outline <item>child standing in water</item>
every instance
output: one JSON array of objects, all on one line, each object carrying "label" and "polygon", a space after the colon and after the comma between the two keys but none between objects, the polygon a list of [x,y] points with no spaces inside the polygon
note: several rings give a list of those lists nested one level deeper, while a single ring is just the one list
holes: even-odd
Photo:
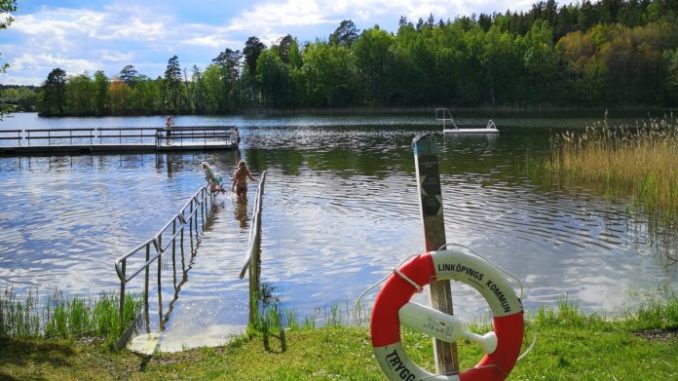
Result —
[{"label": "child standing in water", "polygon": [[226,193],[226,191],[221,184],[222,180],[220,176],[216,176],[212,170],[211,166],[206,162],[202,162],[202,167],[205,172],[205,178],[210,186],[210,191],[213,193],[217,192]]},{"label": "child standing in water", "polygon": [[255,180],[247,166],[246,162],[242,159],[238,164],[235,171],[233,175],[232,186],[232,191],[235,191],[238,198],[242,199],[246,199],[247,195],[247,180],[248,178],[253,181]]}]

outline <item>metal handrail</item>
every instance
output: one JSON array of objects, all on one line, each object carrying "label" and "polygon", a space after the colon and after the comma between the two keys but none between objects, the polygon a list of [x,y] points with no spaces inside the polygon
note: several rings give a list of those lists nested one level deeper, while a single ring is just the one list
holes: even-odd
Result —
[{"label": "metal handrail", "polygon": [[0,130],[0,135],[5,134],[13,134],[16,136],[0,136],[0,140],[14,140],[18,141],[18,144],[21,145],[22,138],[21,134],[22,130]]},{"label": "metal handrail", "polygon": [[155,138],[157,144],[164,140],[178,140],[182,145],[184,140],[191,140],[200,139],[206,142],[208,137],[213,140],[219,138],[235,140],[235,126],[198,126],[196,127],[183,127],[161,128],[147,127],[85,128],[42,129],[8,130],[0,131],[0,133],[6,133],[17,134],[12,137],[0,137],[3,140],[18,140],[20,145],[23,139],[30,145],[31,141],[46,140],[48,145],[52,145],[53,140],[62,141],[66,138],[73,145],[73,139],[89,139],[89,144],[94,144],[97,139],[100,145],[104,139],[118,139],[121,144],[123,138],[135,138],[143,140],[145,138]]},{"label": "metal handrail", "polygon": [[[199,189],[161,229],[151,238],[119,258],[115,262],[115,269],[120,281],[120,316],[122,320],[124,315],[125,295],[126,285],[139,274],[145,270],[146,274],[145,293],[144,299],[147,300],[148,296],[148,280],[150,265],[157,260],[158,264],[158,282],[160,282],[160,278],[162,254],[171,247],[173,255],[175,252],[177,237],[181,237],[182,253],[183,251],[183,241],[186,225],[189,225],[189,230],[191,241],[191,248],[193,248],[193,227],[195,223],[195,233],[198,234],[198,213],[202,212],[202,224],[204,229],[205,220],[207,213],[207,205],[210,201],[210,194],[207,184]],[[145,262],[136,270],[130,275],[127,274],[127,261],[141,251],[145,252]],[[163,235],[171,230],[172,234],[163,247]],[[151,258],[151,246],[156,251]]]},{"label": "metal handrail", "polygon": [[262,195],[263,195],[266,171],[263,171],[259,183],[253,208],[253,217],[252,224],[250,228],[248,246],[246,258],[239,276],[241,280],[244,277],[245,273],[251,265],[251,263],[255,257],[254,253],[256,249],[256,241],[260,238],[261,228],[261,214],[262,210],[261,208],[263,199]]},{"label": "metal handrail", "polygon": [[435,111],[436,121],[442,121],[443,123],[443,129],[447,128],[446,127],[446,122],[450,122],[455,129],[459,128],[455,122],[454,118],[451,113],[449,109],[450,108],[436,108]]}]

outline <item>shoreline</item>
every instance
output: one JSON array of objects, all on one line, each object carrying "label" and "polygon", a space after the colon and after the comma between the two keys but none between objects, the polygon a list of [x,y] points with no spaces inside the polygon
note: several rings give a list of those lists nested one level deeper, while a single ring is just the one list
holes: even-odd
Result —
[{"label": "shoreline", "polygon": [[[545,118],[603,118],[607,109],[609,118],[627,117],[642,118],[651,118],[667,116],[678,112],[678,108],[642,106],[616,107],[612,108],[598,107],[564,107],[550,106],[516,107],[505,106],[503,107],[447,107],[454,116],[480,116],[489,118],[506,117]],[[409,116],[414,115],[433,116],[436,108],[446,106],[429,106],[427,107],[358,107],[336,108],[243,108],[238,112],[227,114],[183,114],[161,113],[148,114],[90,115],[69,114],[59,115],[44,115],[35,111],[28,111],[14,112],[7,114],[36,113],[38,117],[47,119],[75,117],[80,118],[133,117],[150,117],[171,115],[176,116],[204,116],[209,117],[242,116],[299,116],[303,115],[324,116],[355,116],[400,115]]]}]

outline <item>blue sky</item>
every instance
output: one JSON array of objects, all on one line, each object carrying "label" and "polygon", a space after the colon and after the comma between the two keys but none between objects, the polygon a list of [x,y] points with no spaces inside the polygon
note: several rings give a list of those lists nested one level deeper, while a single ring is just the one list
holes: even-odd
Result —
[{"label": "blue sky", "polygon": [[103,70],[109,77],[116,75],[126,64],[132,64],[141,73],[154,78],[163,73],[169,58],[176,54],[183,68],[195,65],[203,68],[225,48],[241,50],[248,37],[255,35],[268,45],[288,33],[302,41],[326,40],[343,19],[351,19],[360,30],[378,25],[383,29],[394,32],[401,15],[415,22],[421,17],[425,19],[432,13],[437,19],[497,11],[529,9],[534,0],[281,0],[232,1],[228,0],[99,0],[95,1],[73,0],[18,0],[18,10],[13,15],[15,22],[6,30],[0,31],[0,62],[7,62],[11,65],[6,74],[0,74],[0,83],[40,85],[53,68],[60,67],[70,75]]}]

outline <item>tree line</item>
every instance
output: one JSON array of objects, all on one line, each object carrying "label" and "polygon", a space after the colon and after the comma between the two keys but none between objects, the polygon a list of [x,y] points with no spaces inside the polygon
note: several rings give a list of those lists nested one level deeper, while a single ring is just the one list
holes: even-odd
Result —
[{"label": "tree line", "polygon": [[433,15],[413,23],[402,17],[396,34],[376,26],[360,31],[351,20],[344,20],[327,39],[300,44],[297,38],[287,34],[269,47],[256,37],[248,38],[242,50],[224,49],[205,67],[181,68],[178,56],[170,57],[164,75],[153,79],[137,72],[133,65],[128,65],[110,79],[101,71],[69,76],[59,67],[51,71],[39,91],[37,102],[41,115],[125,115],[173,113],[180,114],[229,114],[253,107],[295,108],[380,107],[423,107],[435,105],[458,107],[571,107],[661,105],[678,105],[678,0],[607,0],[558,6],[554,0],[534,4],[530,11],[472,15],[449,20],[436,20]]}]

